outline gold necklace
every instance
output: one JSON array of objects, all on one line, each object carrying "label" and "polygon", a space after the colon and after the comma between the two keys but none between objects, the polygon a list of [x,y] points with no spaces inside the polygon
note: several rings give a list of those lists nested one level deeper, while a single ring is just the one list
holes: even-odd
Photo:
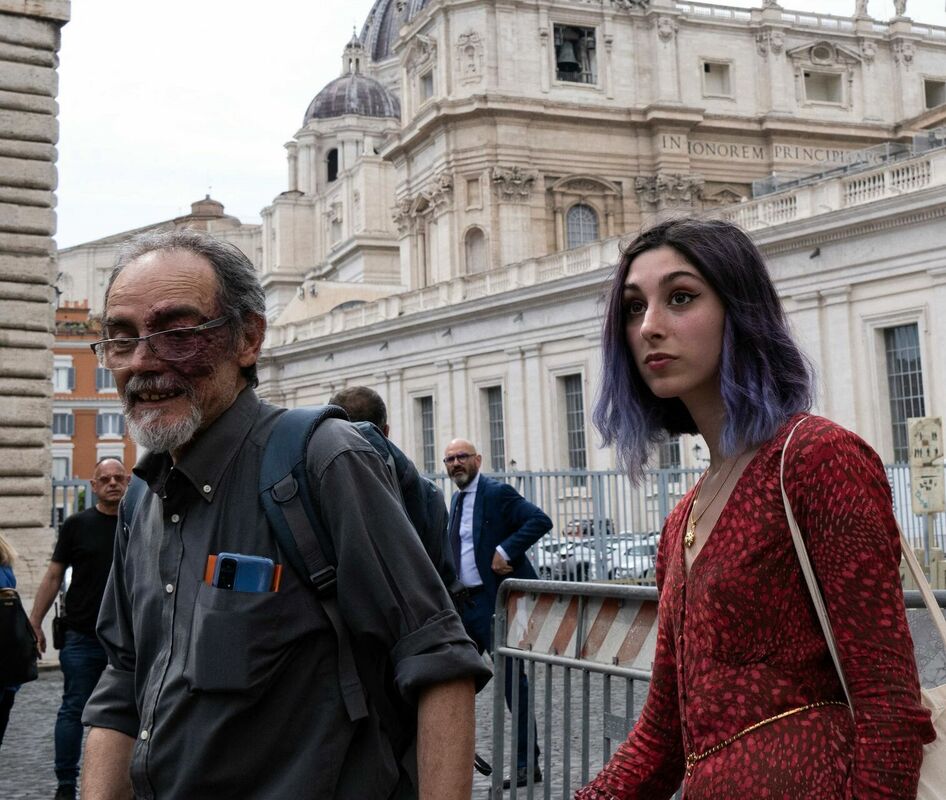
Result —
[{"label": "gold necklace", "polygon": [[740,454],[732,463],[725,476],[718,486],[712,497],[699,513],[695,513],[696,507],[701,495],[702,485],[700,487],[694,500],[689,517],[686,532],[684,538],[684,543],[687,548],[692,547],[695,542],[696,536],[695,528],[699,521],[706,512],[713,504],[730,477],[741,457]]}]

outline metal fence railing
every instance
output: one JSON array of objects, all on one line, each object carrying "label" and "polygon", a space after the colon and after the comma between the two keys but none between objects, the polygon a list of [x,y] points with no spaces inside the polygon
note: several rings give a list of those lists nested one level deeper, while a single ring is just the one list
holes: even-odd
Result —
[{"label": "metal fence railing", "polygon": [[[502,776],[516,773],[517,726],[507,719],[504,700],[504,672],[523,663],[528,680],[528,710],[536,722],[535,731],[530,725],[527,752],[533,752],[533,737],[538,737],[543,782],[509,788],[508,798],[571,798],[575,790],[593,778],[633,727],[648,690],[656,637],[657,592],[655,587],[507,579],[501,584],[496,604],[494,624],[493,734],[492,773],[489,798],[503,798]],[[918,591],[907,591],[905,597],[922,685],[941,684],[946,668],[946,654]],[[946,590],[934,593],[940,606],[946,608]],[[513,681],[512,708],[518,704],[518,681]]]},{"label": "metal fence railing", "polygon": [[[654,582],[653,565],[663,521],[673,507],[697,481],[702,470],[674,468],[647,471],[641,484],[634,487],[620,471],[551,471],[495,473],[491,476],[509,483],[527,499],[539,506],[553,521],[553,529],[533,547],[530,557],[541,579],[612,580],[648,585]],[[895,513],[908,539],[919,549],[925,549],[927,541],[946,552],[946,515],[940,514],[935,517],[930,537],[927,532],[927,519],[911,512],[909,470],[904,464],[886,466],[893,497]],[[431,475],[449,498],[454,488],[445,474]]]},{"label": "metal fence railing", "polygon": [[73,514],[91,507],[95,502],[95,498],[90,481],[79,479],[54,479],[52,483],[51,526],[57,533],[65,518]]}]

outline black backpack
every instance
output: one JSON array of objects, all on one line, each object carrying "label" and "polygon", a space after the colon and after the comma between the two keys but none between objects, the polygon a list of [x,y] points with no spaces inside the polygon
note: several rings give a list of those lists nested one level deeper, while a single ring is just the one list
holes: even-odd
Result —
[{"label": "black backpack", "polygon": [[38,675],[37,660],[37,640],[18,593],[12,588],[0,589],[0,688],[18,685],[37,679]]}]

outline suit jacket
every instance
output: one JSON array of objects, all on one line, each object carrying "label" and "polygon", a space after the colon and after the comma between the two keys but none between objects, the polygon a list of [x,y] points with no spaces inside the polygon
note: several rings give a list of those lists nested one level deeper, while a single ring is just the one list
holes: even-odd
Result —
[{"label": "suit jacket", "polygon": [[[486,590],[495,596],[499,584],[504,577],[535,579],[537,575],[526,555],[527,550],[552,528],[552,521],[541,509],[526,500],[511,486],[480,474],[476,493],[472,523],[472,531],[476,564]],[[498,576],[492,569],[492,561],[497,546],[501,546],[509,557],[513,572],[506,576]],[[451,524],[460,493],[456,492],[452,497],[450,510]]]}]

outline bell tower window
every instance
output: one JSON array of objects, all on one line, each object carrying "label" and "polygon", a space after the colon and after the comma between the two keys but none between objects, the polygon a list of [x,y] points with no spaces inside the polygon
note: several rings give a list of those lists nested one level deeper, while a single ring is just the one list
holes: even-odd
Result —
[{"label": "bell tower window", "polygon": [[338,152],[337,148],[330,149],[326,156],[326,168],[327,182],[331,183],[337,180],[338,174]]},{"label": "bell tower window", "polygon": [[569,25],[554,25],[554,45],[556,65],[555,70],[557,80],[592,85],[597,83],[596,45],[596,33],[594,28]]}]

